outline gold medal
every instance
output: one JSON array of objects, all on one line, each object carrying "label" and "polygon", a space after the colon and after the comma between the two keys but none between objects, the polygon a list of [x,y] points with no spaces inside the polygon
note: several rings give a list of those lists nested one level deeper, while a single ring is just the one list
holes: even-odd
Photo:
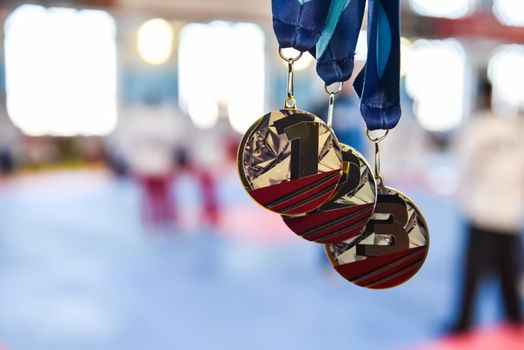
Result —
[{"label": "gold medal", "polygon": [[340,146],[333,132],[321,119],[310,113],[297,109],[294,97],[293,64],[300,58],[302,54],[294,58],[286,58],[280,48],[278,53],[288,64],[288,90],[284,109],[274,111],[263,116],[248,129],[240,144],[237,159],[238,170],[241,181],[248,194],[257,202],[269,210],[284,215],[298,215],[317,209],[331,198],[342,175],[342,154]]},{"label": "gold medal", "polygon": [[364,233],[344,242],[325,245],[326,254],[336,271],[345,278],[353,283],[363,287],[374,289],[381,289],[394,287],[405,282],[415,275],[422,265],[427,255],[429,247],[429,236],[426,222],[421,212],[410,199],[398,191],[389,187],[379,186],[378,191],[378,197],[375,212]]},{"label": "gold medal", "polygon": [[266,208],[283,215],[293,215],[305,213],[321,206],[332,196],[342,175],[342,153],[336,137],[322,120],[310,113],[295,109],[282,109],[267,114],[257,121],[248,131],[241,142],[238,154],[238,167],[240,178],[245,189],[253,199]]},{"label": "gold medal", "polygon": [[384,186],[382,177],[380,173],[380,157],[379,144],[386,136],[388,132],[380,138],[372,138],[367,130],[368,138],[375,143],[375,178],[378,184],[378,194],[374,214],[367,224],[364,232],[345,241],[325,245],[326,254],[332,265],[339,274],[356,285],[373,289],[381,289],[394,287],[405,282],[415,275],[425,261],[429,247],[429,232],[424,216],[412,200],[400,192],[392,188]]}]

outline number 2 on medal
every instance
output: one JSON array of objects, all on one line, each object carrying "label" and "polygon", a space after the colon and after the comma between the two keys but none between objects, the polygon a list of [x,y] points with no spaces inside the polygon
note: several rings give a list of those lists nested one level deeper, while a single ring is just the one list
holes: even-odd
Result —
[{"label": "number 2 on medal", "polygon": [[291,142],[291,158],[290,163],[291,179],[298,179],[306,176],[318,174],[318,146],[319,142],[318,138],[319,132],[319,123],[311,121],[303,121],[285,128],[284,132]]}]

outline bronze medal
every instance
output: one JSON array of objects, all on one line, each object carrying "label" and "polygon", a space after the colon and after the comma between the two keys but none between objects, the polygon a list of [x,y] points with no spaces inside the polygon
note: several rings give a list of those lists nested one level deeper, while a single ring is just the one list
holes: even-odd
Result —
[{"label": "bronze medal", "polygon": [[365,232],[351,239],[342,242],[325,245],[325,250],[328,258],[337,272],[345,278],[353,283],[366,288],[377,289],[391,288],[405,282],[415,275],[422,265],[427,255],[429,247],[429,237],[427,225],[422,213],[410,199],[395,189],[379,185],[375,213],[368,223]]}]

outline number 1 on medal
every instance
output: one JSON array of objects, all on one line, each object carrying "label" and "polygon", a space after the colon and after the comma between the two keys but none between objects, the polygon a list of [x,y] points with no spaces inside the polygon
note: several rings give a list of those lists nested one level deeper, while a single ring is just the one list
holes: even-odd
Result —
[{"label": "number 1 on medal", "polygon": [[319,132],[319,126],[317,122],[304,121],[293,125],[286,128],[284,131],[286,135],[291,142],[291,152],[290,163],[291,179],[296,179],[307,176],[317,174],[318,170],[318,146],[319,142],[318,138]]}]

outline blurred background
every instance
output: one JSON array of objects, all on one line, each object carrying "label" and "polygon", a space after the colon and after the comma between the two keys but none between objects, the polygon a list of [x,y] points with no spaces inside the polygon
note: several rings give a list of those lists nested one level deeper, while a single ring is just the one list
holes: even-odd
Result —
[{"label": "blurred background", "polygon": [[[1,0],[0,5],[0,197],[0,350],[65,349],[336,349],[523,349],[524,338],[505,324],[500,288],[489,278],[475,298],[474,328],[464,335],[452,336],[447,332],[458,316],[468,222],[460,207],[461,159],[456,150],[467,140],[460,134],[477,117],[486,81],[491,85],[490,108],[499,117],[518,121],[524,109],[524,2],[515,0],[402,0],[402,120],[382,146],[382,170],[386,183],[408,193],[426,214],[431,236],[430,254],[420,272],[405,284],[392,290],[372,291],[352,285],[331,271],[320,246],[300,239],[287,229],[279,217],[259,208],[243,190],[236,174],[235,155],[242,134],[261,114],[281,107],[286,96],[286,66],[278,56],[276,40],[272,31],[270,0],[105,0],[19,1]],[[299,107],[325,116],[327,101],[311,57],[307,54],[297,63],[296,96]],[[364,140],[364,126],[350,90],[344,109],[334,112],[336,132],[349,135],[355,146],[371,159],[372,144]],[[356,70],[361,68],[366,56],[365,27],[356,51]],[[524,279],[519,280],[520,305],[524,294]]]}]

